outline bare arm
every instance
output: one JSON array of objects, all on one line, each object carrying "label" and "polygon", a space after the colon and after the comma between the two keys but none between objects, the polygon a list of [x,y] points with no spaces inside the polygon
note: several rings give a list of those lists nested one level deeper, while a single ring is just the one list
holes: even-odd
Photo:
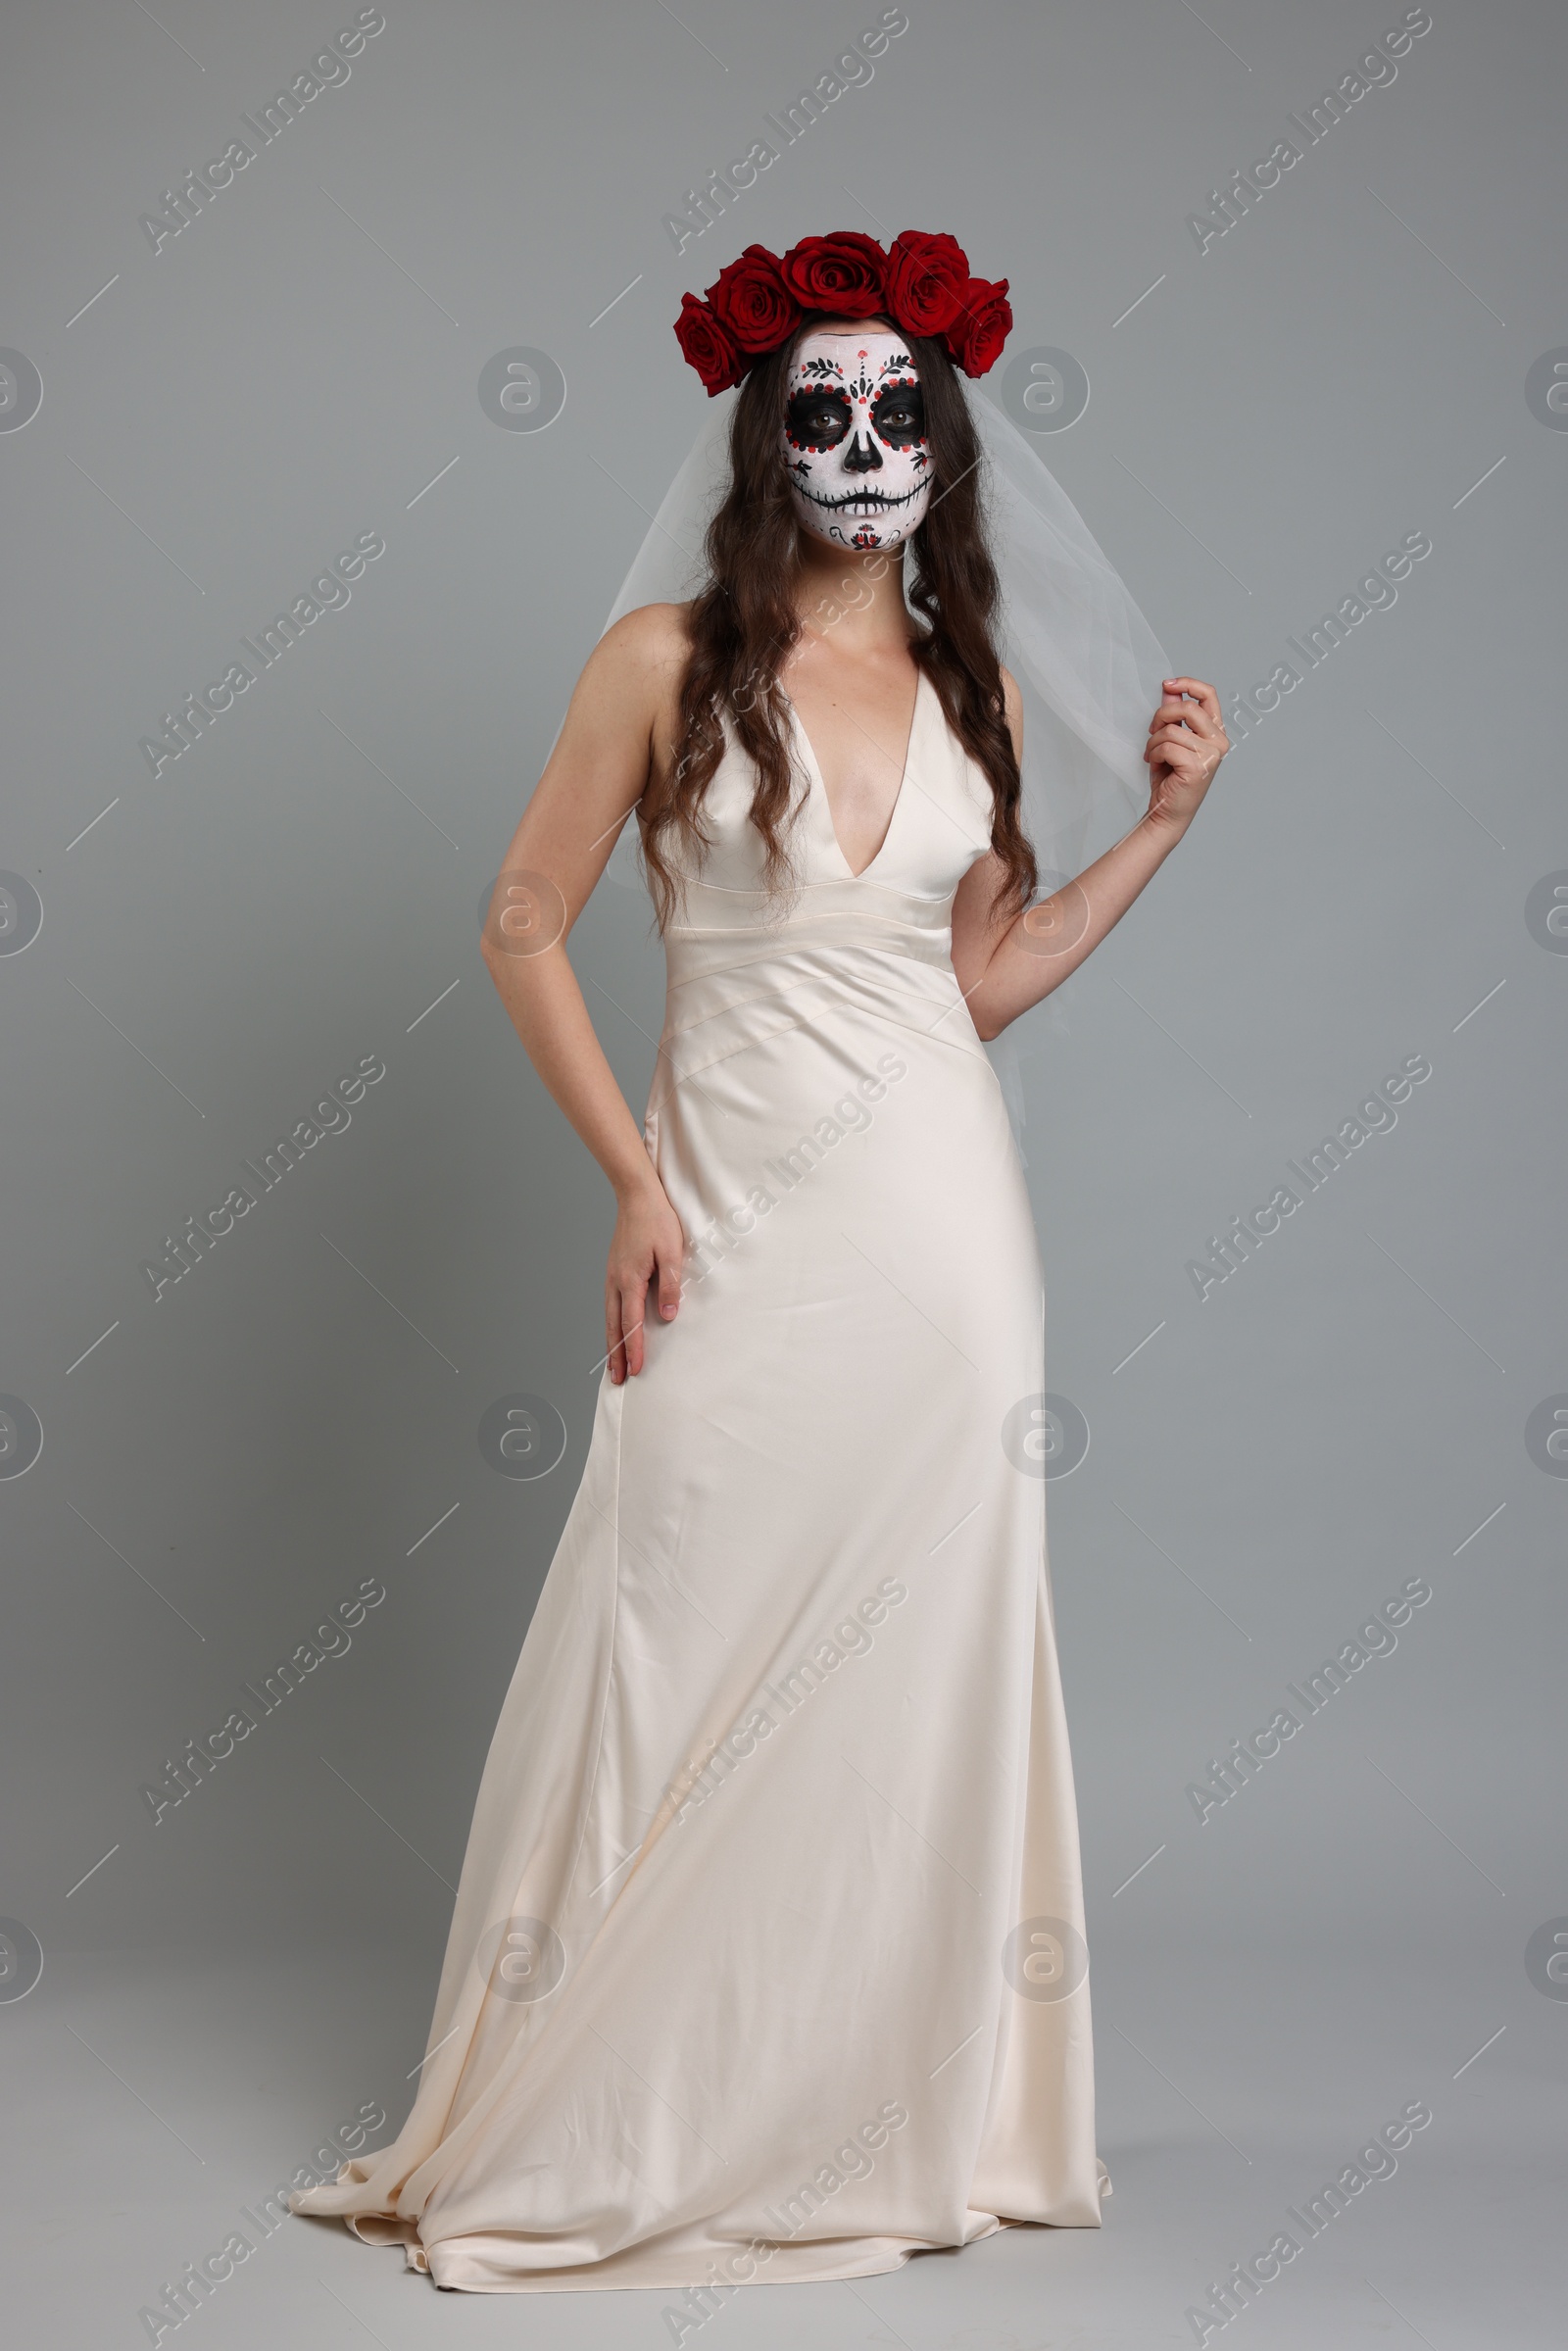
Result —
[{"label": "bare arm", "polygon": [[566,941],[649,780],[658,738],[667,736],[687,649],[678,607],[654,606],[629,613],[601,640],[578,680],[562,733],[508,850],[484,931],[483,958],[535,1070],[611,1182],[618,1209],[606,1282],[606,1348],[613,1383],[641,1370],[644,1358],[643,1322],[650,1285],[656,1283],[660,1316],[670,1320],[678,1309],[684,1237],[654,1168],[641,1132],[604,1054],[566,952]]},{"label": "bare arm", "polygon": [[[1191,677],[1167,679],[1164,698],[1152,720],[1145,757],[1151,768],[1150,808],[1133,829],[1073,881],[1016,917],[998,917],[994,910],[1005,876],[1000,859],[990,855],[971,867],[956,891],[953,921],[953,963],[980,1038],[990,1040],[1069,977],[1121,918],[1182,837],[1229,747],[1213,687]],[[1013,679],[1004,670],[1007,715],[1016,757],[1022,757],[1021,702]]]}]

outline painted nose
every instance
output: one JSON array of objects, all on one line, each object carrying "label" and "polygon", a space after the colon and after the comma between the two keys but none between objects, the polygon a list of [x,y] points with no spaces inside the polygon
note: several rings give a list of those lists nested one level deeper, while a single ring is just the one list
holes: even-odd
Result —
[{"label": "painted nose", "polygon": [[884,462],[872,438],[868,427],[857,427],[844,458],[844,470],[853,473],[863,473],[882,469]]}]

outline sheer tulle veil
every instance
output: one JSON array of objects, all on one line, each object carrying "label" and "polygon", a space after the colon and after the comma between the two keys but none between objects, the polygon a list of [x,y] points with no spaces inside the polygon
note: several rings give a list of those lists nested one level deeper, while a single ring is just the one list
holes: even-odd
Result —
[{"label": "sheer tulle veil", "polygon": [[[1169,662],[1136,601],[1032,443],[988,397],[963,384],[982,449],[982,498],[1003,591],[1001,656],[1019,683],[1024,705],[1023,821],[1041,867],[1043,890],[1054,889],[1136,822],[1147,805],[1148,771],[1141,755]],[[614,599],[604,627],[643,604],[689,599],[704,578],[703,536],[729,477],[728,434],[734,392],[705,402],[705,415]],[[1023,1108],[1015,1024],[990,1050],[1020,1136]],[[608,870],[612,881],[642,892],[635,825],[623,827]],[[1054,996],[1043,1008],[1060,1018]]]}]

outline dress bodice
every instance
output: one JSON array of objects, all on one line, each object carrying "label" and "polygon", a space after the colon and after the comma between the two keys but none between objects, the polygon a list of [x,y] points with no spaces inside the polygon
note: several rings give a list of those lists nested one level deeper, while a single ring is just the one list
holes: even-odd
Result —
[{"label": "dress bodice", "polygon": [[[950,726],[936,689],[923,668],[919,674],[904,773],[883,843],[868,866],[857,876],[840,848],[818,761],[793,705],[789,703],[792,765],[801,784],[788,835],[794,868],[807,898],[798,912],[819,911],[836,900],[842,910],[875,902],[854,894],[950,900],[967,867],[989,848],[992,797],[988,780]],[[761,897],[761,840],[749,820],[757,770],[724,713],[725,753],[708,788],[704,808],[713,845],[702,864],[685,867],[692,884],[710,893]],[[754,912],[765,923],[769,910],[760,903]]]},{"label": "dress bodice", "polygon": [[653,1114],[685,1076],[766,1033],[780,1033],[853,1006],[922,1030],[940,1024],[941,1042],[981,1053],[952,967],[952,906],[961,877],[990,847],[992,797],[989,780],[949,725],[937,689],[921,670],[902,783],[882,846],[862,873],[854,873],[839,845],[820,769],[800,718],[790,705],[791,762],[800,787],[784,831],[795,882],[782,896],[764,888],[762,840],[750,819],[757,767],[724,714],[725,752],[707,789],[703,816],[711,844],[700,861],[681,849],[671,856],[686,888],[664,934],[668,992],[660,1066],[650,1109]]}]

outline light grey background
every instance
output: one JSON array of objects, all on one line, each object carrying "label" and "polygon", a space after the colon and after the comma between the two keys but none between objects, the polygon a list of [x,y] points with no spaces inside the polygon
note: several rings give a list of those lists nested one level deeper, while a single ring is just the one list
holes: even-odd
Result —
[{"label": "light grey background", "polygon": [[[1564,19],[1542,0],[1444,1],[1398,67],[1206,252],[1186,221],[1226,174],[1263,156],[1404,12],[1311,0],[1119,0],[1088,10],[907,0],[908,31],[684,255],[661,220],[880,13],[701,0],[552,10],[397,0],[352,69],[156,256],[137,219],[297,73],[354,9],[133,1],[10,12],[1,142],[9,238],[0,336],[41,371],[42,408],[0,445],[8,528],[3,865],[40,894],[41,933],[3,957],[6,1305],[0,1382],[42,1421],[42,1456],[0,1490],[7,1589],[5,1912],[40,1938],[43,1978],[0,2016],[10,2092],[7,2284],[19,2336],[107,2346],[364,2101],[407,2111],[485,1745],[580,1468],[594,1402],[610,1194],[533,1077],[477,958],[477,910],[612,597],[702,409],[668,322],[741,246],[841,227],[948,229],[1012,290],[1015,349],[1063,348],[1088,371],[1088,410],[1041,446],[1182,666],[1246,692],[1407,532],[1433,553],[1235,749],[1192,836],[1066,994],[1067,1032],[1025,1023],[1029,1171],[1048,1268],[1048,1378],[1089,1420],[1088,1458],[1050,1492],[1054,1574],[1084,1834],[1103,2152],[1116,2183],[1101,2233],[1023,2231],[854,2287],[755,2289],[713,2321],[728,2343],[1158,2346],[1196,2339],[1184,2313],[1410,2099],[1434,2122],[1235,2325],[1256,2344],[1542,2345],[1551,2339],[1566,2003],[1526,1976],[1528,1938],[1568,1909],[1561,1831],[1564,1484],[1526,1452],[1529,1414],[1568,1386],[1560,1220],[1563,955],[1526,928],[1528,893],[1567,863],[1559,690],[1564,436],[1526,404],[1526,370],[1568,340],[1562,272]],[[668,2342],[662,2296],[445,2297],[338,2229],[289,2222],[187,2323],[209,2345]],[[365,1053],[387,1075],[250,1217],[154,1304],[139,1263]],[[155,1827],[139,1788],[368,1576],[387,1593],[337,1657]],[[154,779],[137,743],[363,531],[387,551],[194,748]],[[1412,1576],[1434,1596],[1253,1783],[1200,1826],[1185,1789]],[[1187,1264],[1409,1054],[1433,1075],[1251,1260],[1200,1303]],[[627,899],[603,891],[572,944],[609,1054],[640,1111],[662,1006],[661,959]],[[560,1409],[565,1456],[535,1483],[497,1476],[476,1441],[488,1405],[523,1390]],[[476,396],[486,361],[517,345],[550,353],[568,390],[548,431],[501,431]]]}]

